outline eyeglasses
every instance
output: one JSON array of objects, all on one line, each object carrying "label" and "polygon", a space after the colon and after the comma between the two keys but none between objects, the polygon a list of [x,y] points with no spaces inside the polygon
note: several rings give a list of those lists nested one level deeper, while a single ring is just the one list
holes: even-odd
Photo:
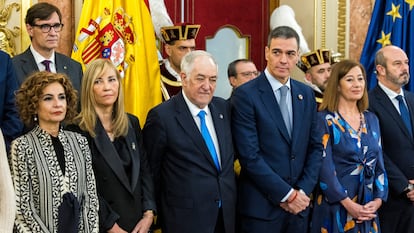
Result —
[{"label": "eyeglasses", "polygon": [[242,72],[237,74],[241,74],[241,75],[246,77],[254,75],[252,76],[256,77],[260,75],[260,72],[258,71],[249,71],[245,72]]},{"label": "eyeglasses", "polygon": [[34,24],[31,26],[38,27],[39,27],[43,33],[47,33],[50,32],[51,28],[53,28],[55,32],[60,32],[62,29],[64,25],[65,24],[58,23],[53,25],[48,24],[44,24],[38,25]]}]

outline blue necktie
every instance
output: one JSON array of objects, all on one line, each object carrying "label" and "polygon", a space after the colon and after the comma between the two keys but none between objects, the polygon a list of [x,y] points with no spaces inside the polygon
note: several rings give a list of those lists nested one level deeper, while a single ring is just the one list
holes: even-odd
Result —
[{"label": "blue necktie", "polygon": [[400,95],[399,95],[395,98],[398,100],[399,104],[400,113],[403,121],[407,128],[411,136],[412,136],[412,128],[410,116],[408,109],[405,104],[402,96]]},{"label": "blue necktie", "polygon": [[51,61],[49,60],[44,60],[41,62],[45,67],[45,71],[51,72],[50,65]]},{"label": "blue necktie", "polygon": [[284,122],[288,132],[289,136],[291,136],[292,125],[291,124],[291,120],[289,116],[289,113],[287,103],[287,97],[288,87],[284,85],[283,86],[279,88],[281,96],[279,103],[280,110],[282,114]]},{"label": "blue necktie", "polygon": [[213,141],[206,125],[205,118],[206,112],[203,110],[202,110],[198,113],[198,117],[200,118],[200,125],[201,133],[207,146],[215,165],[218,171],[220,171],[220,165],[219,163],[217,154]]}]

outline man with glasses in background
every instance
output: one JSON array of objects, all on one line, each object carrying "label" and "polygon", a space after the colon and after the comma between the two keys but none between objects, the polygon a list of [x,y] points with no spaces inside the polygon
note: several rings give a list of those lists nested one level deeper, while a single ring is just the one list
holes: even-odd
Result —
[{"label": "man with glasses in background", "polygon": [[81,81],[83,74],[81,64],[69,57],[55,51],[55,50],[59,45],[60,33],[63,27],[62,20],[62,15],[59,9],[55,6],[45,2],[41,2],[34,5],[28,9],[25,20],[27,32],[31,40],[31,44],[29,48],[21,54],[17,55],[12,59],[19,85],[32,73],[36,71],[44,71],[44,70],[55,73],[65,73],[70,78],[75,89],[80,93]]},{"label": "man with glasses in background", "polygon": [[228,66],[227,72],[230,85],[233,87],[233,90],[239,86],[251,80],[252,79],[257,77],[260,73],[257,69],[255,65],[251,60],[245,59],[237,59],[230,63]]}]

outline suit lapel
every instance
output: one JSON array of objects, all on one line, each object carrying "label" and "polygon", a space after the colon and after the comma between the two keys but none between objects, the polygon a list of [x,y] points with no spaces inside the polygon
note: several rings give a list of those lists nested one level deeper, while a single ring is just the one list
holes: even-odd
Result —
[{"label": "suit lapel", "polygon": [[264,74],[263,74],[257,78],[261,78],[260,79],[258,83],[259,90],[261,94],[260,93],[261,100],[263,103],[265,107],[269,112],[271,117],[274,121],[277,127],[286,141],[290,143],[291,142],[291,138],[290,138],[280,110],[279,105],[277,101],[273,90],[270,84],[267,80]]},{"label": "suit lapel", "polygon": [[[179,124],[183,129],[184,131],[191,139],[196,146],[196,147],[200,149],[202,153],[207,159],[210,163],[215,169],[213,170],[217,170],[214,163],[206,144],[194,120],[189,109],[185,102],[184,98],[180,92],[179,94],[177,94],[176,98],[174,98],[176,102],[176,109],[178,113],[176,117],[177,120]],[[188,123],[191,122],[190,124]]]},{"label": "suit lapel", "polygon": [[[411,125],[414,125],[414,113],[413,115],[414,107],[414,100],[411,94],[412,93],[410,93],[406,91],[404,91],[404,94],[407,105],[409,111],[411,123]],[[407,132],[408,134],[408,131]]]},{"label": "suit lapel", "polygon": [[26,77],[35,71],[39,71],[39,69],[37,65],[33,55],[29,48],[24,52],[24,56],[21,57],[21,68]]},{"label": "suit lapel", "polygon": [[[225,149],[227,145],[226,146],[224,142],[226,142],[225,135],[225,131],[228,127],[225,126],[225,121],[224,116],[228,116],[221,111],[223,110],[218,109],[214,103],[213,100],[209,105],[209,107],[211,114],[216,134],[219,148],[220,152],[221,162],[222,169],[223,167],[223,161],[227,161],[224,157],[229,153],[225,153],[226,151]],[[214,164],[214,162],[211,158],[212,163]]]},{"label": "suit lapel", "polygon": [[303,91],[300,87],[300,86],[296,84],[294,80],[291,80],[292,105],[292,115],[293,113],[292,119],[293,123],[292,124],[292,139],[299,139],[302,137],[300,136],[301,132],[302,126],[305,121],[306,120],[310,120],[312,119],[303,119],[304,115],[303,114],[305,110],[305,103],[310,103],[304,100],[305,97]]},{"label": "suit lapel", "polygon": [[131,191],[135,190],[138,180],[139,176],[140,166],[139,156],[135,156],[140,154],[139,147],[136,143],[140,143],[136,141],[135,129],[133,129],[132,125],[129,121],[129,126],[128,133],[125,139],[126,141],[132,164],[131,185]]},{"label": "suit lapel", "polygon": [[111,141],[109,139],[99,119],[97,119],[96,130],[95,128],[96,136],[94,139],[94,141],[99,151],[103,156],[107,163],[109,165],[126,189],[132,192],[128,177],[127,176],[122,165],[117,152]]},{"label": "suit lapel", "polygon": [[67,74],[68,70],[68,68],[66,64],[64,64],[64,62],[63,55],[59,54],[60,53],[55,52],[55,60],[56,72],[59,73],[63,73]]},{"label": "suit lapel", "polygon": [[[390,99],[382,89],[378,86],[376,86],[374,90],[375,94],[376,93],[375,97],[377,100],[379,105],[383,108],[383,112],[388,112],[388,113],[402,130],[406,135],[407,137],[411,137],[399,113]],[[407,103],[409,108],[411,117],[411,121],[413,120],[413,116],[412,112],[413,106],[412,100],[408,101],[408,98],[406,98]]]}]

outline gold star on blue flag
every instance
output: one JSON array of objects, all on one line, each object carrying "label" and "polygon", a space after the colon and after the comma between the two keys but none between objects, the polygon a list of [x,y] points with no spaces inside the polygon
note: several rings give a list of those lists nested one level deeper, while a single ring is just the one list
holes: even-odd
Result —
[{"label": "gold star on blue flag", "polygon": [[402,17],[399,12],[400,8],[400,5],[394,6],[396,5],[392,4],[392,8],[389,12],[388,11],[386,15],[391,16],[392,16],[393,20],[394,23],[396,19],[397,18],[402,18]]},{"label": "gold star on blue flag", "polygon": [[[375,1],[375,5],[373,11],[371,21],[361,56],[360,61],[366,69],[367,75],[367,84],[369,89],[373,88],[377,83],[375,71],[375,53],[381,48],[387,45],[394,45],[403,49],[407,54],[410,61],[414,61],[414,40],[414,17],[413,12],[414,0],[383,0],[379,1]],[[405,87],[406,90],[414,91],[414,81],[410,81]],[[411,64],[409,73],[414,74],[414,64]]]}]

